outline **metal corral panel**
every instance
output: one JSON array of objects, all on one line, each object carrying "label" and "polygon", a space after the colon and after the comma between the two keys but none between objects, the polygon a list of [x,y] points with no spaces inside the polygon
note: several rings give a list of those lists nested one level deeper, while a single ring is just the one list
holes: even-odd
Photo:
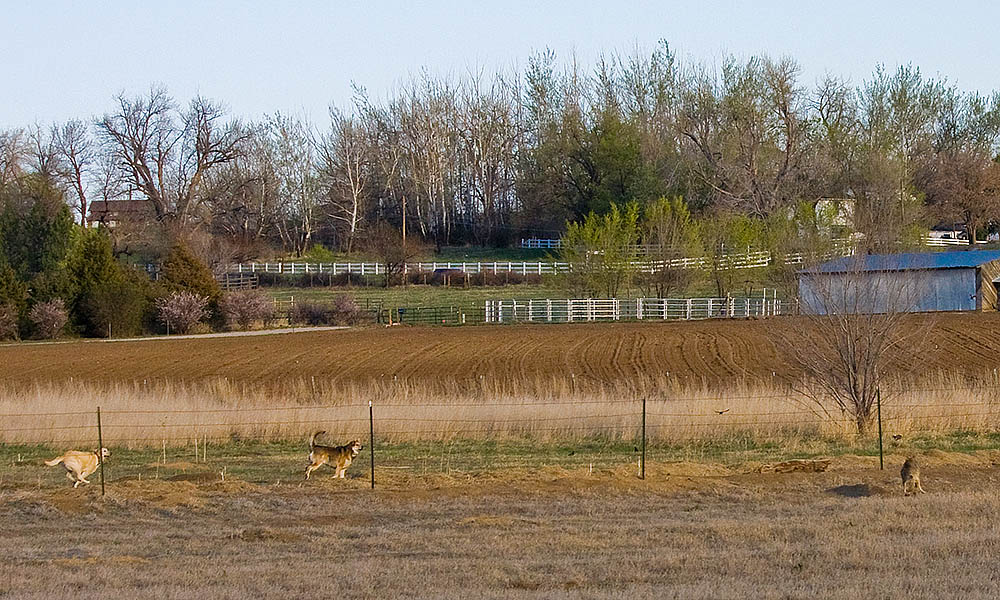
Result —
[{"label": "metal corral panel", "polygon": [[877,271],[846,273],[800,273],[799,284],[799,296],[803,311],[815,314],[827,314],[831,312],[860,314],[865,313],[945,311],[967,311],[976,310],[977,275],[975,268],[956,268],[932,269],[934,270]]}]

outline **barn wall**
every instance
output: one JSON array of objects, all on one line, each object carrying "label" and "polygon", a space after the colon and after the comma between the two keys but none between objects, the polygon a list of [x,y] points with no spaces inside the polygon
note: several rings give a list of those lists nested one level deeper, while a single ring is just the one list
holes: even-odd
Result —
[{"label": "barn wall", "polygon": [[996,311],[1000,306],[1000,301],[994,281],[1000,278],[1000,260],[980,265],[979,272],[980,302],[979,310],[990,311]]},{"label": "barn wall", "polygon": [[851,313],[918,312],[935,311],[969,311],[977,309],[977,268],[955,268],[919,271],[801,274],[799,281],[799,296],[803,310],[817,314],[826,314],[832,311]]}]

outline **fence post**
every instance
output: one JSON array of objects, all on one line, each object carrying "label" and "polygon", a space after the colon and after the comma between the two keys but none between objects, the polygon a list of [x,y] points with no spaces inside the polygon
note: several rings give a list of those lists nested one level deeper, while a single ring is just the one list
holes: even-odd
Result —
[{"label": "fence post", "polygon": [[371,489],[375,489],[375,474],[374,451],[374,437],[373,404],[370,399],[369,404],[370,437],[370,458],[371,465],[370,469],[371,477]]},{"label": "fence post", "polygon": [[105,459],[103,450],[104,450],[102,430],[101,419],[101,413],[99,405],[97,408],[97,423],[99,442],[98,453],[98,457],[100,468],[101,490],[101,495],[105,496],[105,476],[104,465]]},{"label": "fence post", "polygon": [[643,397],[642,402],[642,441],[641,452],[642,452],[640,468],[640,479],[645,479],[646,453],[646,441],[647,437],[646,432],[646,397]]},{"label": "fence post", "polygon": [[877,415],[878,423],[879,452],[880,466],[880,470],[884,470],[883,441],[883,435],[881,411],[881,398],[880,387],[876,387],[876,392]]}]

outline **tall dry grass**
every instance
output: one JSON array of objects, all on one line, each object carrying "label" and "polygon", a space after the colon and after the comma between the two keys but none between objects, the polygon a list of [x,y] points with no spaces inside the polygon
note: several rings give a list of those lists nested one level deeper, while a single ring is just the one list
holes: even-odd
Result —
[{"label": "tall dry grass", "polygon": [[[636,439],[640,432],[642,399],[646,397],[647,435],[652,442],[707,440],[733,436],[784,437],[798,435],[853,436],[853,421],[803,390],[803,386],[784,383],[736,382],[725,388],[679,382],[664,376],[608,383],[567,377],[446,380],[432,385],[393,378],[346,385],[312,378],[288,378],[263,387],[221,378],[194,382],[154,380],[108,383],[41,382],[27,385],[0,385],[0,443],[39,443],[97,445],[96,409],[101,406],[104,444],[128,447],[189,443],[193,440],[300,440],[316,430],[327,430],[329,441],[368,437],[369,400],[373,405],[377,437],[388,442],[424,440],[529,438],[544,440],[590,437]],[[995,431],[1000,427],[1000,384],[993,373],[974,378],[949,374],[931,374],[918,381],[895,382],[885,388],[883,414],[885,426],[890,435],[954,430]]]}]

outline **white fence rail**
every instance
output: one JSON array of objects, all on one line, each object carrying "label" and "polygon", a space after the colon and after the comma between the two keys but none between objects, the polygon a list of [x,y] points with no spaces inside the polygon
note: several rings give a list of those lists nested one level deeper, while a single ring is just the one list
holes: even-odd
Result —
[{"label": "white fence rail", "polygon": [[[410,272],[460,271],[464,273],[501,273],[508,272],[524,274],[548,274],[569,271],[569,263],[563,262],[541,261],[487,261],[467,262],[421,262],[407,263],[406,270]],[[238,273],[263,273],[296,274],[318,273],[339,275],[345,273],[364,275],[380,275],[385,273],[384,264],[371,262],[315,263],[278,262],[276,263],[245,263],[230,265],[229,270]]]},{"label": "white fence rail", "polygon": [[658,298],[620,299],[552,299],[518,300],[488,300],[485,304],[485,323],[558,323],[600,321],[641,320],[688,320],[722,318],[745,318],[797,314],[799,305],[793,300],[784,300],[766,296],[762,297],[697,298],[665,299]]},{"label": "white fence rail", "polygon": [[[542,275],[569,272],[572,263],[555,261],[488,261],[440,262],[408,262],[405,269],[409,272],[432,272],[441,270],[458,271],[471,274],[482,273],[516,273],[524,275]],[[773,263],[774,258],[769,251],[748,252],[725,254],[718,257],[680,257],[664,261],[648,260],[638,260],[631,263],[638,272],[654,272],[664,268],[687,268],[710,269],[714,261],[720,270],[767,267]],[[267,273],[290,274],[326,273],[336,275],[345,273],[363,275],[382,275],[385,271],[384,264],[372,262],[314,263],[296,262],[246,263],[230,265],[228,271],[238,273]],[[967,245],[967,240],[924,237],[924,245],[941,247]],[[801,253],[784,254],[783,261],[786,265],[802,264],[805,260],[805,255]],[[848,244],[840,244],[827,258],[849,254],[852,250]],[[533,240],[539,243],[553,243],[559,240]],[[525,238],[521,244],[527,243],[533,241]]]},{"label": "white fence rail", "polygon": [[[923,239],[923,245],[931,247],[960,246],[969,246],[968,240],[964,239],[932,237],[927,237]],[[989,241],[981,240],[976,240],[975,244],[984,244],[989,243]]]},{"label": "white fence rail", "polygon": [[[445,270],[474,274],[479,273],[518,273],[524,275],[536,274],[540,275],[569,272],[572,263],[555,261],[485,261],[467,262],[421,262],[407,263],[407,272],[430,272]],[[270,263],[245,263],[230,265],[228,271],[236,273],[266,273],[289,274],[327,273],[336,275],[347,273],[362,275],[380,275],[385,273],[384,264],[371,262],[317,263],[289,262]],[[664,261],[635,261],[631,264],[638,272],[654,272],[663,268],[709,268],[712,264],[712,257],[682,257]],[[771,264],[773,258],[768,251],[725,255],[718,260],[720,269],[764,267]],[[804,260],[802,254],[785,255],[785,264],[799,264]]]}]

